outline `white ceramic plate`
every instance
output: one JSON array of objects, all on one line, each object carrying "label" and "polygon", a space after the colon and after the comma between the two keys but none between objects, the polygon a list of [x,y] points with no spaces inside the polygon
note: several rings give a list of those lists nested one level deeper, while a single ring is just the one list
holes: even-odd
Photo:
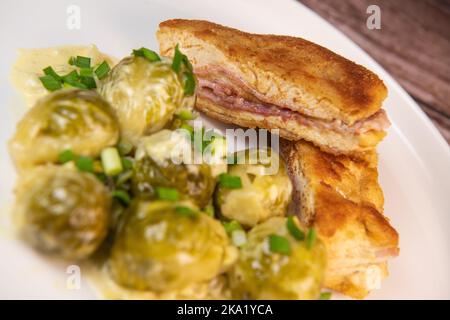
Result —
[{"label": "white ceramic plate", "polygon": [[[393,124],[386,139],[380,144],[380,178],[386,199],[385,212],[399,232],[401,252],[399,257],[390,263],[390,277],[384,281],[382,289],[372,293],[369,298],[380,299],[413,299],[450,298],[450,159],[450,149],[433,125],[414,102],[396,82],[366,54],[342,34],[314,13],[294,1],[229,0],[225,1],[129,1],[93,1],[81,0],[45,1],[3,0],[0,4],[0,109],[0,203],[2,231],[0,235],[0,298],[94,298],[94,293],[84,281],[80,290],[67,290],[67,265],[54,263],[38,255],[8,234],[7,208],[12,202],[12,189],[15,178],[13,167],[7,153],[6,141],[12,134],[21,112],[17,108],[17,96],[8,81],[8,76],[18,48],[42,47],[69,44],[97,44],[100,50],[118,57],[128,54],[132,48],[144,46],[157,49],[155,34],[159,22],[171,18],[195,18],[206,19],[252,32],[293,35],[309,39],[367,67],[377,73],[389,87],[389,96],[384,105]],[[75,3],[81,10],[81,30],[69,30],[66,26],[67,8]]]}]

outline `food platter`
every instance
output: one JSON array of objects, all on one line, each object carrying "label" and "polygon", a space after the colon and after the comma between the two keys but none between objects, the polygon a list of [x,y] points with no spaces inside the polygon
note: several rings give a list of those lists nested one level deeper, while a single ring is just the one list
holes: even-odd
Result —
[{"label": "food platter", "polygon": [[[0,298],[52,298],[75,299],[96,298],[95,293],[84,278],[80,290],[68,290],[66,285],[69,274],[66,264],[46,259],[36,253],[10,234],[10,208],[13,201],[12,189],[16,177],[5,144],[13,134],[15,125],[24,111],[20,98],[9,83],[9,73],[16,56],[16,49],[94,43],[104,52],[119,57],[129,53],[130,49],[145,46],[157,50],[155,34],[159,22],[174,17],[206,19],[251,32],[293,35],[311,40],[365,66],[379,75],[388,87],[389,95],[384,104],[392,124],[387,137],[378,147],[380,182],[385,196],[385,212],[400,235],[400,256],[390,262],[390,276],[383,282],[382,289],[374,291],[369,297],[375,299],[441,299],[450,297],[450,236],[446,230],[450,227],[448,190],[450,190],[450,152],[447,144],[416,104],[387,73],[359,48],[338,31],[308,9],[293,1],[253,1],[220,2],[192,1],[188,4],[183,1],[102,1],[94,3],[87,1],[78,1],[81,20],[80,29],[69,29],[67,23],[69,2],[58,2],[46,1],[38,7],[27,1],[6,1],[2,3],[2,44],[3,58],[0,64],[2,90],[0,94],[2,113],[0,132],[1,149],[0,166],[2,181],[0,188],[1,221],[0,248],[7,262],[0,267]],[[214,126],[224,129],[224,125],[211,121]]]}]

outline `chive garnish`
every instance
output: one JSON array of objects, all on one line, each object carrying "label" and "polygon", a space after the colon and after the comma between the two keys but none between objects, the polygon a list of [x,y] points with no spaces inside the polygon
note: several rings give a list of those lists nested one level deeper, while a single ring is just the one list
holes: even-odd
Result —
[{"label": "chive garnish", "polygon": [[179,45],[177,44],[175,47],[175,51],[172,63],[172,69],[176,72],[178,73],[180,70],[181,64],[183,60],[183,55],[179,49]]},{"label": "chive garnish", "polygon": [[223,174],[219,175],[219,185],[224,188],[233,189],[238,189],[242,188],[242,182],[240,177],[238,176],[233,176],[229,174],[225,173],[221,173]]},{"label": "chive garnish", "polygon": [[89,89],[93,89],[97,87],[95,80],[92,76],[82,76],[80,80],[82,84],[83,84]]},{"label": "chive garnish", "polygon": [[107,75],[110,70],[110,68],[109,64],[105,61],[103,61],[95,70],[95,74],[97,75],[98,79],[102,79]]},{"label": "chive garnish", "polygon": [[47,75],[51,76],[57,80],[61,80],[61,78],[54,70],[51,66],[49,66],[44,69],[43,70],[44,74]]},{"label": "chive garnish", "polygon": [[287,219],[286,226],[289,232],[295,239],[300,240],[300,241],[305,239],[305,235],[303,231],[298,228],[294,220],[293,216],[289,216]]},{"label": "chive garnish", "polygon": [[329,300],[331,298],[332,294],[331,292],[322,292],[320,295],[319,300]]},{"label": "chive garnish", "polygon": [[[73,64],[74,65],[80,68],[90,68],[91,58],[82,56],[78,56],[74,59]],[[69,59],[69,63],[70,65],[70,61]]]},{"label": "chive garnish", "polygon": [[223,222],[223,224],[224,228],[227,233],[227,234],[232,235],[230,234],[234,231],[243,229],[241,225],[235,220],[233,220],[229,222]]},{"label": "chive garnish", "polygon": [[196,118],[196,114],[194,114],[191,110],[187,109],[184,109],[180,111],[176,116],[182,120],[192,120]]},{"label": "chive garnish", "polygon": [[127,191],[121,189],[117,189],[112,191],[111,195],[125,205],[128,205],[131,201],[130,195],[129,195]]},{"label": "chive garnish", "polygon": [[101,151],[101,159],[105,174],[109,176],[114,176],[122,172],[123,170],[122,162],[119,153],[117,149],[113,147],[109,147],[104,149]]},{"label": "chive garnish", "polygon": [[133,50],[133,55],[143,57],[147,59],[148,61],[153,62],[159,61],[161,60],[158,54],[155,52],[147,48],[143,47],[140,47],[142,48]]},{"label": "chive garnish", "polygon": [[38,78],[40,79],[40,80],[43,85],[46,89],[50,91],[54,91],[62,88],[61,83],[61,82],[50,75],[45,75]]},{"label": "chive garnish", "polygon": [[62,80],[67,83],[74,82],[78,81],[79,80],[79,76],[76,70],[72,70],[72,71],[62,77]]},{"label": "chive garnish", "polygon": [[68,149],[61,152],[58,157],[58,161],[61,165],[62,164],[66,163],[75,159],[75,154],[71,151],[73,150]]},{"label": "chive garnish", "polygon": [[91,77],[93,76],[93,68],[80,68],[79,72],[80,76]]},{"label": "chive garnish", "polygon": [[186,206],[177,206],[176,205],[175,210],[178,214],[183,215],[189,217],[195,217],[197,216],[197,212],[191,208]]},{"label": "chive garnish", "polygon": [[275,253],[278,253],[286,255],[290,255],[291,253],[291,248],[289,240],[285,237],[274,234],[270,235],[269,235],[268,239],[269,243],[269,250]]},{"label": "chive garnish", "polygon": [[196,85],[195,79],[193,74],[191,73],[185,73],[184,76],[184,93],[186,96],[190,96],[194,94]]},{"label": "chive garnish", "polygon": [[157,187],[156,190],[157,195],[159,199],[163,200],[176,201],[179,199],[179,195],[177,190],[175,189],[169,188]]},{"label": "chive garnish", "polygon": [[126,157],[122,157],[121,159],[122,165],[125,171],[126,170],[131,170],[133,167],[133,160],[132,162],[131,158]]},{"label": "chive garnish", "polygon": [[94,170],[94,162],[92,158],[90,157],[84,156],[80,156],[75,160],[75,164],[77,168],[81,171],[86,172],[93,172]]},{"label": "chive garnish", "polygon": [[306,239],[306,245],[308,249],[310,249],[314,246],[316,239],[316,232],[314,228],[310,228],[312,229],[309,229]]}]

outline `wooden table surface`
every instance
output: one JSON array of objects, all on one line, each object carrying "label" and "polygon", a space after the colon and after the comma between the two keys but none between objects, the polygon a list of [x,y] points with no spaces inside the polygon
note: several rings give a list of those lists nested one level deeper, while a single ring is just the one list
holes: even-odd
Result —
[{"label": "wooden table surface", "polygon": [[[366,51],[394,77],[418,103],[435,124],[450,145],[450,0],[299,0],[339,29]],[[381,29],[369,30],[366,25],[366,21],[369,16],[366,12],[368,6],[373,4],[379,5],[381,13]]]}]

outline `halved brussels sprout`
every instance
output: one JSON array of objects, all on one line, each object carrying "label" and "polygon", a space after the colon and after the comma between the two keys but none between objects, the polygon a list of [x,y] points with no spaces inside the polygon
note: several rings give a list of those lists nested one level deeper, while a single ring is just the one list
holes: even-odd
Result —
[{"label": "halved brussels sprout", "polygon": [[94,175],[82,172],[62,166],[50,166],[36,167],[22,176],[17,189],[16,212],[19,218],[21,232],[26,240],[39,250],[69,259],[83,259],[92,254],[100,245],[107,234],[109,218],[110,197],[106,189]]},{"label": "halved brussels sprout", "polygon": [[106,78],[102,80],[99,90],[100,94],[110,103],[116,111],[120,125],[122,136],[134,143],[143,135],[155,132],[163,128],[172,118],[176,111],[186,108],[193,108],[195,96],[186,97],[180,76],[172,70],[171,60],[165,58],[161,61],[151,62],[142,57],[131,56],[123,59],[112,69]]},{"label": "halved brussels sprout", "polygon": [[125,287],[141,290],[149,290],[160,292],[181,289],[195,283],[210,280],[228,268],[237,258],[237,249],[230,245],[228,238],[221,224],[216,220],[185,204],[165,201],[148,201],[136,199],[129,208],[119,226],[112,249],[108,264],[111,276],[119,284]]},{"label": "halved brussels sprout", "polygon": [[136,160],[133,169],[132,186],[134,194],[151,198],[155,198],[155,188],[159,187],[172,188],[177,189],[181,197],[188,197],[193,200],[196,205],[201,208],[205,207],[208,203],[214,191],[215,183],[215,179],[212,175],[210,166],[206,164],[187,164],[183,163],[183,156],[187,154],[188,158],[192,151],[190,143],[182,133],[165,129],[151,136],[142,138],[139,143],[136,153]]},{"label": "halved brussels sprout", "polygon": [[[264,299],[315,299],[319,297],[326,261],[326,255],[325,248],[319,239],[310,244],[305,240],[298,240],[291,236],[286,227],[287,218],[274,217],[256,226],[248,233],[247,244],[241,248],[239,260],[230,273],[230,284],[235,298]],[[279,253],[270,247],[270,237],[275,237],[281,244],[274,241],[273,246],[279,245],[278,250],[289,248],[288,254]]]},{"label": "halved brussels sprout", "polygon": [[228,174],[232,176],[236,176],[240,178],[242,184],[242,188],[236,189],[231,189],[219,186],[216,196],[216,201],[220,208],[221,214],[228,219],[237,221],[243,225],[248,226],[253,226],[273,216],[284,216],[291,197],[292,185],[286,172],[284,164],[280,159],[277,153],[271,150],[259,149],[250,149],[236,154],[237,164],[229,166]]},{"label": "halved brussels sprout", "polygon": [[74,153],[89,156],[97,156],[103,148],[116,144],[119,136],[118,125],[112,109],[106,101],[101,98],[96,92],[89,90],[76,90],[59,90],[52,93],[39,100],[17,125],[16,132],[9,144],[11,154],[18,168],[22,169],[50,162],[56,162],[62,150],[71,149]]}]

